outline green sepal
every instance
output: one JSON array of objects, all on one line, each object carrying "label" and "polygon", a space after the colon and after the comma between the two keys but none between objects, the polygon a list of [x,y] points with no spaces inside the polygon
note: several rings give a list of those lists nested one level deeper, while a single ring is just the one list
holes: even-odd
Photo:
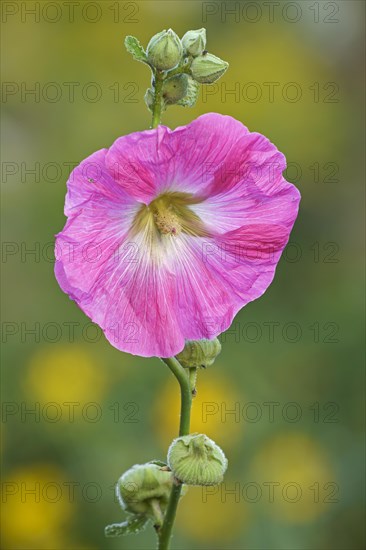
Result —
[{"label": "green sepal", "polygon": [[154,92],[152,88],[148,88],[145,93],[144,98],[145,103],[149,111],[153,112],[154,100]]},{"label": "green sepal", "polygon": [[167,463],[163,461],[156,459],[149,461],[148,464],[154,464],[162,468],[167,466]]},{"label": "green sepal", "polygon": [[133,57],[136,60],[141,62],[148,63],[147,58],[146,52],[145,51],[136,37],[129,35],[125,37],[125,39],[124,43],[127,50]]},{"label": "green sepal", "polygon": [[133,534],[137,534],[145,528],[149,520],[145,515],[131,515],[125,522],[112,524],[105,527],[105,537],[116,537],[128,535]]},{"label": "green sepal", "polygon": [[186,95],[182,99],[177,102],[177,104],[182,106],[185,107],[193,107],[196,103],[199,95],[200,85],[199,83],[195,81],[192,77],[188,76],[188,90]]}]

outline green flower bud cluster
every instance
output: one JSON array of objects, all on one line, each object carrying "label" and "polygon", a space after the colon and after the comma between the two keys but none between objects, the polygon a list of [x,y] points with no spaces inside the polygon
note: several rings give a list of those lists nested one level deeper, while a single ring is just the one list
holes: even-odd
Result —
[{"label": "green flower bud cluster", "polygon": [[131,36],[126,37],[125,44],[127,49],[135,59],[149,65],[153,73],[153,80],[152,87],[148,89],[145,95],[145,101],[148,108],[153,112],[158,105],[159,111],[163,111],[167,106],[175,104],[186,106],[193,106],[198,98],[199,84],[213,83],[224,74],[228,67],[228,63],[206,51],[206,29],[202,28],[195,30],[191,30],[185,33],[181,40],[172,29],[164,30],[156,34],[150,39],[146,51],[135,37]]},{"label": "green flower bud cluster", "polygon": [[105,529],[105,536],[114,537],[141,532],[150,520],[158,531],[161,528],[171,495],[173,486],[179,484],[198,486],[216,485],[222,482],[228,463],[224,454],[218,445],[204,434],[195,433],[179,437],[172,442],[168,451],[168,465],[162,462],[154,461],[140,465],[134,465],[119,478],[116,487],[116,496],[122,508],[127,514],[127,518],[125,522],[108,525]]}]

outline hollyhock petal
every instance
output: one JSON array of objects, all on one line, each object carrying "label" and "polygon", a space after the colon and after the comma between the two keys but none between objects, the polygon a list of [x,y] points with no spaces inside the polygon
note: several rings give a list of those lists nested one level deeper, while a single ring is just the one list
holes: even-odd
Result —
[{"label": "hollyhock petal", "polygon": [[107,149],[103,149],[94,153],[81,162],[70,174],[67,184],[67,193],[65,201],[65,216],[71,215],[86,201],[92,197],[98,197],[124,203],[126,199],[126,194],[124,190],[110,175],[105,166],[105,158]]},{"label": "hollyhock petal", "polygon": [[272,281],[278,261],[284,248],[288,241],[289,231],[285,225],[259,223],[245,226],[237,230],[232,231],[215,239],[216,246],[211,254],[207,255],[207,261],[210,266],[221,273],[233,291],[236,303],[235,312],[244,305],[262,295]]},{"label": "hollyhock petal", "polygon": [[[166,267],[152,262],[143,239],[138,237],[132,239],[111,226],[107,223],[99,238],[104,238],[101,245],[96,241],[89,241],[95,245],[85,252],[85,246],[75,246],[72,255],[64,254],[62,258],[56,262],[55,273],[60,285],[90,318],[101,326],[111,344],[121,350],[144,356],[159,356],[168,357],[177,353],[184,347],[184,337],[177,321],[177,312],[172,301],[174,276]],[[75,244],[74,237],[81,231],[86,217],[82,215],[73,220],[58,237],[57,244],[63,250],[67,250],[66,244]]]},{"label": "hollyhock petal", "polygon": [[192,238],[187,236],[182,239],[177,239],[175,244],[176,252],[174,267],[174,305],[179,312],[178,321],[185,338],[191,340],[198,340],[204,338],[212,338],[222,332],[221,325],[229,325],[234,315],[231,297],[231,291],[224,279],[218,276],[205,259],[205,246],[215,244],[212,239],[206,240],[202,238]]},{"label": "hollyhock petal", "polygon": [[110,148],[106,156],[106,165],[113,179],[119,183],[125,190],[129,194],[136,199],[148,204],[152,199],[156,197],[162,184],[161,177],[165,183],[165,174],[169,159],[169,154],[165,148],[161,147],[164,137],[170,130],[163,125],[154,130],[147,130],[131,134],[118,138]]},{"label": "hollyhock petal", "polygon": [[276,223],[280,222],[292,227],[297,215],[300,195],[297,189],[283,178],[281,173],[275,175],[278,184],[276,193],[266,194],[252,182],[243,181],[232,187],[228,191],[213,195],[202,202],[191,206],[192,210],[198,215],[213,234],[222,234],[227,232],[255,222],[271,222]]},{"label": "hollyhock petal", "polygon": [[289,229],[285,225],[261,223],[249,225],[214,238],[190,239],[180,245],[178,267],[175,278],[177,297],[181,313],[180,324],[187,339],[214,338],[230,326],[235,315],[243,306],[261,296],[272,282],[277,264],[288,239]]},{"label": "hollyhock petal", "polygon": [[187,126],[179,127],[173,131],[164,126],[160,126],[156,129],[143,131],[118,138],[106,155],[106,165],[111,175],[130,195],[143,202],[148,203],[160,193],[172,190],[183,192],[199,192],[203,194],[214,173],[233,149],[239,138],[249,132],[245,126],[231,117],[209,113],[198,118]]},{"label": "hollyhock petal", "polygon": [[208,190],[210,196],[226,192],[236,187],[243,188],[243,184],[255,186],[259,192],[269,195],[279,192],[283,186],[291,185],[281,177],[282,173],[286,168],[286,160],[283,154],[263,135],[256,133],[247,133],[239,138],[236,144],[236,148],[227,156],[216,172]]},{"label": "hollyhock petal", "polygon": [[[217,277],[209,265],[203,262],[200,248],[196,248],[196,240],[187,236],[180,240],[175,239],[170,242],[169,258],[163,258],[163,264],[152,262],[144,241],[138,238],[121,240],[118,253],[109,254],[98,262],[86,261],[81,249],[74,253],[72,261],[57,263],[56,272],[60,285],[91,319],[100,325],[111,344],[124,351],[143,356],[154,356],[169,357],[180,352],[184,346],[185,339],[212,338],[213,331],[222,332],[218,328],[229,323],[234,313],[231,302],[231,293],[226,281]],[[114,241],[111,248],[115,253],[116,247]],[[78,284],[79,279],[83,281],[82,285]],[[90,253],[90,261],[94,257]]]},{"label": "hollyhock petal", "polygon": [[174,156],[174,173],[176,183],[181,191],[196,193],[202,196],[209,196],[208,188],[219,168],[229,156],[235,154],[236,147],[239,140],[249,133],[248,129],[240,122],[230,116],[220,115],[216,113],[208,113],[201,116],[185,127],[179,128],[169,135],[169,146],[182,154]]},{"label": "hollyhock petal", "polygon": [[92,292],[93,288],[97,285],[101,272],[105,270],[107,261],[117,255],[120,246],[128,232],[134,216],[139,205],[134,202],[116,203],[109,200],[94,197],[94,198],[84,202],[78,213],[69,218],[62,232],[56,236],[56,262],[55,269],[57,278],[61,287],[72,296],[85,295]]},{"label": "hollyhock petal", "polygon": [[214,175],[206,191],[207,195],[205,202],[192,206],[192,210],[203,220],[212,231],[221,233],[235,229],[251,221],[260,220],[264,221],[263,216],[268,220],[278,221],[278,216],[287,215],[291,218],[291,212],[287,208],[287,202],[293,203],[296,214],[300,195],[297,189],[283,178],[282,173],[286,167],[285,158],[269,140],[260,134],[251,133],[243,135],[238,141],[235,150],[229,153]]}]

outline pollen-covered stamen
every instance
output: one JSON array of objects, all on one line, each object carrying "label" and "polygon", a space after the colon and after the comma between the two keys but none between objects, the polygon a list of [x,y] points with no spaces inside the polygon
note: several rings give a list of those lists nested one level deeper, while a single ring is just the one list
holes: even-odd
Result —
[{"label": "pollen-covered stamen", "polygon": [[162,235],[171,235],[175,236],[179,234],[182,230],[179,218],[175,212],[173,207],[171,205],[163,207],[156,206],[153,211],[153,215],[155,224],[157,228]]},{"label": "pollen-covered stamen", "polygon": [[200,203],[201,199],[193,196],[187,193],[173,192],[167,192],[161,194],[148,205],[143,204],[137,212],[132,223],[131,230],[131,235],[144,234],[152,245],[155,239],[159,240],[159,236],[163,237],[168,236],[177,236],[182,233],[193,237],[206,236],[208,233],[203,223],[199,217],[192,209],[194,205]]}]

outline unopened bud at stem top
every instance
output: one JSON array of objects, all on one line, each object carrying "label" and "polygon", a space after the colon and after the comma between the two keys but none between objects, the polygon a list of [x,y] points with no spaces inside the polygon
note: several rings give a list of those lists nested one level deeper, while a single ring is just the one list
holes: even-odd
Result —
[{"label": "unopened bud at stem top", "polygon": [[152,37],[147,47],[147,58],[150,64],[155,68],[163,71],[172,69],[178,65],[182,58],[183,50],[181,42],[178,36],[173,30],[169,29],[170,30],[165,30],[158,33]]},{"label": "unopened bud at stem top", "polygon": [[202,83],[212,83],[219,79],[225,72],[229,66],[228,63],[213,55],[213,54],[208,53],[199,56],[193,59],[191,66],[191,72],[193,77],[197,82]]},{"label": "unopened bud at stem top", "polygon": [[206,28],[200,28],[202,29],[189,31],[182,37],[182,43],[185,54],[191,55],[195,57],[201,55],[205,49],[206,45]]}]

